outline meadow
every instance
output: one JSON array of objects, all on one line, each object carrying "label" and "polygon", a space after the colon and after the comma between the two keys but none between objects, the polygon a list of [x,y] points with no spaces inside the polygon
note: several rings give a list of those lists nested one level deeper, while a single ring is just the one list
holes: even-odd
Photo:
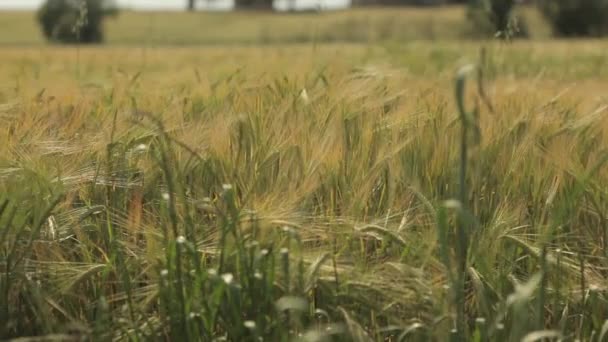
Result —
[{"label": "meadow", "polygon": [[[370,42],[283,41],[259,46],[261,31],[231,28],[241,37],[213,43],[208,32],[182,46],[163,46],[164,35],[127,32],[108,27],[109,46],[59,47],[39,43],[31,27],[22,35],[1,35],[0,68],[0,339],[44,340],[357,341],[474,341],[605,340],[607,332],[608,200],[608,125],[607,110],[608,42],[597,40],[561,41],[513,41],[409,40],[404,37]],[[292,28],[271,32],[300,32],[306,20],[324,20],[306,15],[273,18]],[[184,26],[195,16],[182,13]],[[245,20],[237,13],[225,18]]]}]

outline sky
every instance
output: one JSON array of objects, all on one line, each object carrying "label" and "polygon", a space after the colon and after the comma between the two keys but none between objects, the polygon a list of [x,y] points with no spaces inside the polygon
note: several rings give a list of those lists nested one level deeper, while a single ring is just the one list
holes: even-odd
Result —
[{"label": "sky", "polygon": [[[142,10],[184,10],[187,0],[114,0],[121,7]],[[296,7],[304,9],[316,8],[322,1],[322,6],[329,9],[337,9],[348,6],[351,0],[296,0]],[[0,0],[0,10],[7,9],[37,9],[45,0]],[[223,10],[232,8],[235,0],[213,0],[211,1],[199,1],[199,7],[203,10],[206,6],[208,9]],[[280,9],[285,8],[288,0],[275,0],[275,8]]]}]

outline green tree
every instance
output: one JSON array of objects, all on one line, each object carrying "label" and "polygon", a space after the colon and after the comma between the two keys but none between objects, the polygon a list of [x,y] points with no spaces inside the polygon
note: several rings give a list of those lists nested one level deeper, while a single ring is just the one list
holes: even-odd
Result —
[{"label": "green tree", "polygon": [[484,34],[491,33],[499,36],[503,38],[517,36],[527,36],[527,31],[525,25],[521,20],[516,21],[514,14],[516,0],[470,0],[468,5],[467,16],[476,33]]},{"label": "green tree", "polygon": [[236,6],[237,8],[248,9],[260,9],[267,10],[272,9],[273,4],[273,0],[236,0]]},{"label": "green tree", "polygon": [[541,0],[539,4],[541,11],[551,24],[554,34],[567,37],[584,36],[603,36],[608,34],[608,0]]},{"label": "green tree", "polygon": [[53,42],[68,43],[99,43],[103,41],[103,20],[106,16],[117,13],[115,8],[110,1],[100,0],[47,0],[38,12],[38,20],[41,26],[43,33],[47,39]]}]

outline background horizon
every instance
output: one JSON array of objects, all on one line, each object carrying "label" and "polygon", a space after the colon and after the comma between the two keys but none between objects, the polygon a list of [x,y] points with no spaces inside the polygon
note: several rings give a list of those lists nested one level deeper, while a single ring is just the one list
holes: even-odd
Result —
[{"label": "background horizon", "polygon": [[[185,6],[186,1],[180,0],[116,0],[115,2],[122,8],[127,8],[143,10],[165,9],[182,10]],[[0,0],[0,9],[34,10],[40,7],[45,0]]]},{"label": "background horizon", "polygon": [[[120,8],[128,10],[147,11],[155,11],[159,10],[170,11],[183,11],[186,7],[186,0],[114,0]],[[295,0],[296,9],[309,9],[317,7],[321,4],[324,9],[338,9],[347,8],[351,5],[351,0]],[[36,10],[41,6],[44,0],[0,0],[0,10]],[[219,0],[197,1],[197,2],[197,10],[220,11],[227,11],[234,8],[235,0]],[[287,10],[290,0],[274,0],[274,8],[278,10]]]}]

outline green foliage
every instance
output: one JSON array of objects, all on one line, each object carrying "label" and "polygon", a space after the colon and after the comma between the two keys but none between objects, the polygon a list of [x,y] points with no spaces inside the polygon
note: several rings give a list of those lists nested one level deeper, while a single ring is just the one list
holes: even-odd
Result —
[{"label": "green foliage", "polygon": [[494,35],[502,38],[525,37],[529,36],[526,24],[520,18],[515,16],[515,0],[470,0],[467,10],[467,18],[472,27],[474,36],[483,36]]},{"label": "green foliage", "polygon": [[551,24],[555,35],[567,37],[590,36],[603,36],[608,34],[608,1],[604,0],[541,0],[539,5],[543,14]]},{"label": "green foliage", "polygon": [[272,9],[273,4],[272,0],[236,0],[235,5],[236,3],[236,7],[246,9]]},{"label": "green foliage", "polygon": [[47,39],[53,42],[68,43],[99,43],[103,41],[103,19],[108,15],[115,14],[116,10],[110,6],[108,1],[104,0],[47,0],[45,4],[41,7],[38,13],[38,20],[44,34]]}]

